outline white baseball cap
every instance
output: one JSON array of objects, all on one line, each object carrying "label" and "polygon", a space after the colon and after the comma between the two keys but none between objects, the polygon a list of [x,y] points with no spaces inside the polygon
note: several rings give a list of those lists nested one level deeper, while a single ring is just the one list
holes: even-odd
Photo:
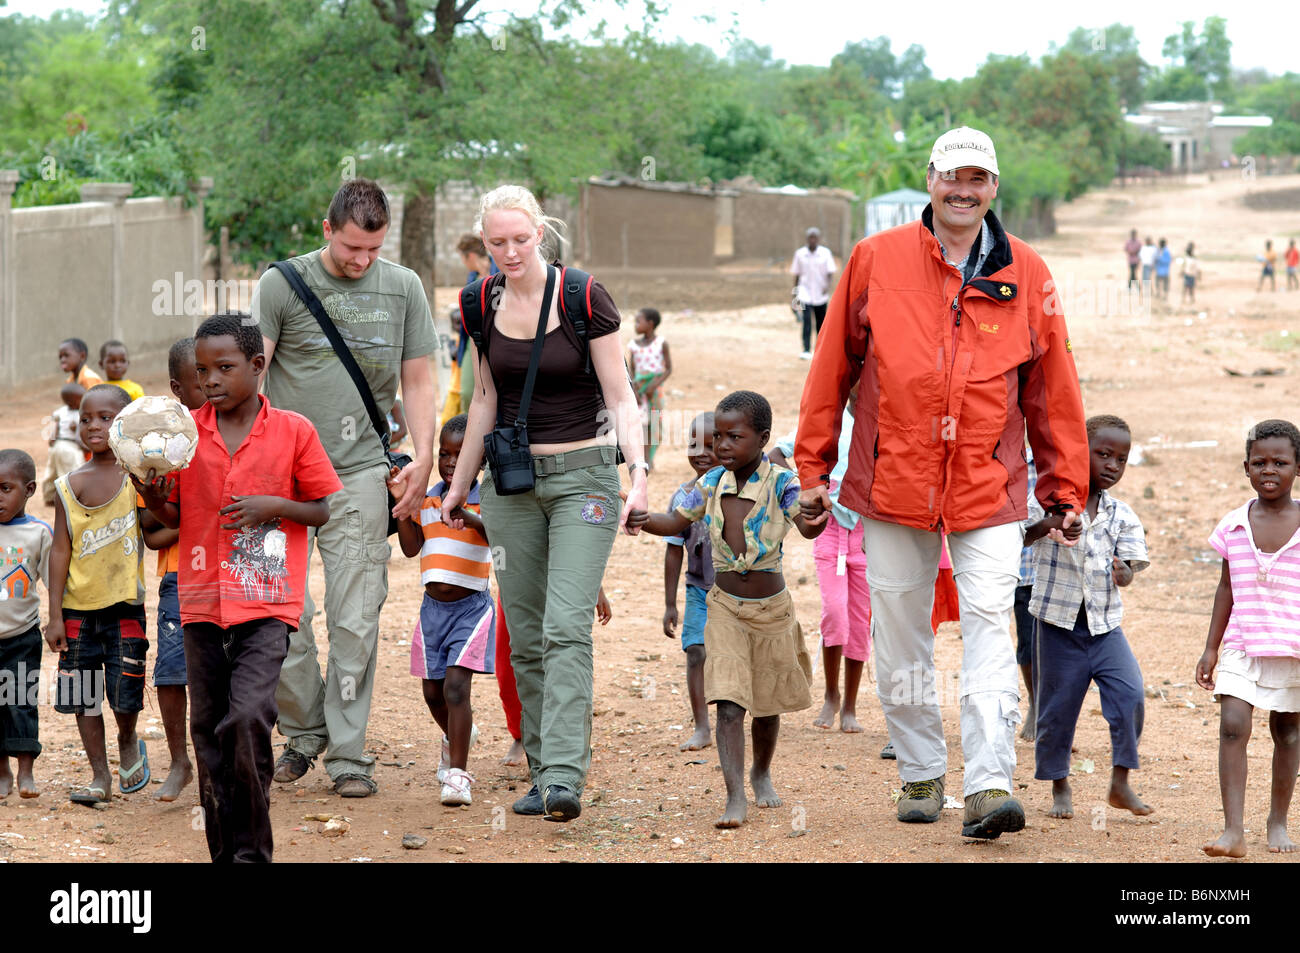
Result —
[{"label": "white baseball cap", "polygon": [[991,139],[987,134],[967,126],[949,130],[937,139],[932,150],[930,161],[937,172],[947,172],[968,167],[983,169],[995,175],[999,174],[995,150]]}]

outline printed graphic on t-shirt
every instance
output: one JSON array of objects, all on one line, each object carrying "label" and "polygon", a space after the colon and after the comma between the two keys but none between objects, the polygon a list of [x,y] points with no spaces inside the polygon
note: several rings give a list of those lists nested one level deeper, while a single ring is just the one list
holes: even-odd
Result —
[{"label": "printed graphic on t-shirt", "polygon": [[[331,319],[340,324],[385,323],[392,321],[392,314],[385,308],[366,308],[379,296],[365,293],[336,293],[325,298],[322,303]],[[393,342],[381,341],[376,343],[389,344]]]},{"label": "printed graphic on t-shirt", "polygon": [[279,602],[285,599],[285,578],[289,575],[286,562],[287,548],[287,536],[279,527],[279,518],[265,523],[239,530],[232,539],[234,548],[229,557],[222,565],[240,583],[247,599]]},{"label": "printed graphic on t-shirt", "polygon": [[105,525],[96,529],[86,528],[82,533],[81,547],[77,558],[87,558],[99,550],[120,539],[125,553],[128,557],[136,551],[135,533],[136,515],[133,511],[126,515],[115,518]]},{"label": "printed graphic on t-shirt", "polygon": [[30,593],[34,579],[22,559],[22,547],[8,547],[9,553],[6,557],[5,564],[10,564],[12,558],[12,553],[15,549],[18,554],[15,567],[8,570],[0,579],[0,601],[26,598]]}]

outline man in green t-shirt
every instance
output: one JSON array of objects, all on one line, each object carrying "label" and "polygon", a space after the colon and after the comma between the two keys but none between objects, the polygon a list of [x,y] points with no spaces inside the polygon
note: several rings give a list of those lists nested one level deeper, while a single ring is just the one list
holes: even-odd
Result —
[{"label": "man in green t-shirt", "polygon": [[[344,488],[330,497],[330,521],[308,533],[323,562],[329,649],[327,677],[322,680],[312,626],[315,604],[308,591],[300,627],[292,636],[277,694],[279,729],[289,740],[276,765],[275,780],[286,783],[302,777],[321,753],[337,793],[348,798],[374,794],[373,760],[364,750],[376,662],[380,610],[387,595],[388,470],[381,443],[355,385],[314,317],[277,270],[267,269],[257,287],[252,310],[263,334],[267,365],[265,392],[272,406],[301,413],[313,423]],[[399,382],[416,458],[394,484],[402,495],[391,512],[398,517],[418,513],[432,467],[434,426],[437,417],[429,357],[438,347],[427,297],[416,273],[378,256],[389,224],[388,202],[381,188],[371,180],[355,179],[344,184],[334,196],[322,226],[326,247],[290,260],[308,287],[316,294],[361,368],[381,414],[393,406]]]}]

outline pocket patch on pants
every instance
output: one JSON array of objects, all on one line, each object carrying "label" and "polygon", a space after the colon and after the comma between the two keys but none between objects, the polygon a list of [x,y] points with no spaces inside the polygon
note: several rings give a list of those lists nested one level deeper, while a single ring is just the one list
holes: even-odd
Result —
[{"label": "pocket patch on pants", "polygon": [[609,508],[610,504],[608,498],[594,495],[588,495],[581,510],[581,518],[588,523],[601,524],[605,522],[609,514]]}]

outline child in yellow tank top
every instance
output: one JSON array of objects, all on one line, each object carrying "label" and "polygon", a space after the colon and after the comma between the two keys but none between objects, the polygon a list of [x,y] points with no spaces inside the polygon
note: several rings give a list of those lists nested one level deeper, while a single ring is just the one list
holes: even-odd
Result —
[{"label": "child in yellow tank top", "polygon": [[93,772],[91,783],[69,795],[74,804],[109,803],[112,784],[107,758],[102,702],[107,699],[116,720],[120,765],[118,772],[122,793],[133,793],[147,786],[150,776],[145,743],[136,736],[137,713],[142,709],[146,650],[142,541],[135,492],[106,442],[114,416],[130,402],[126,392],[114,384],[100,384],[86,392],[80,408],[79,437],[93,455],[89,462],[56,482],[55,527],[50,559],[48,645],[59,653],[56,711],[75,714],[81,739]]}]

